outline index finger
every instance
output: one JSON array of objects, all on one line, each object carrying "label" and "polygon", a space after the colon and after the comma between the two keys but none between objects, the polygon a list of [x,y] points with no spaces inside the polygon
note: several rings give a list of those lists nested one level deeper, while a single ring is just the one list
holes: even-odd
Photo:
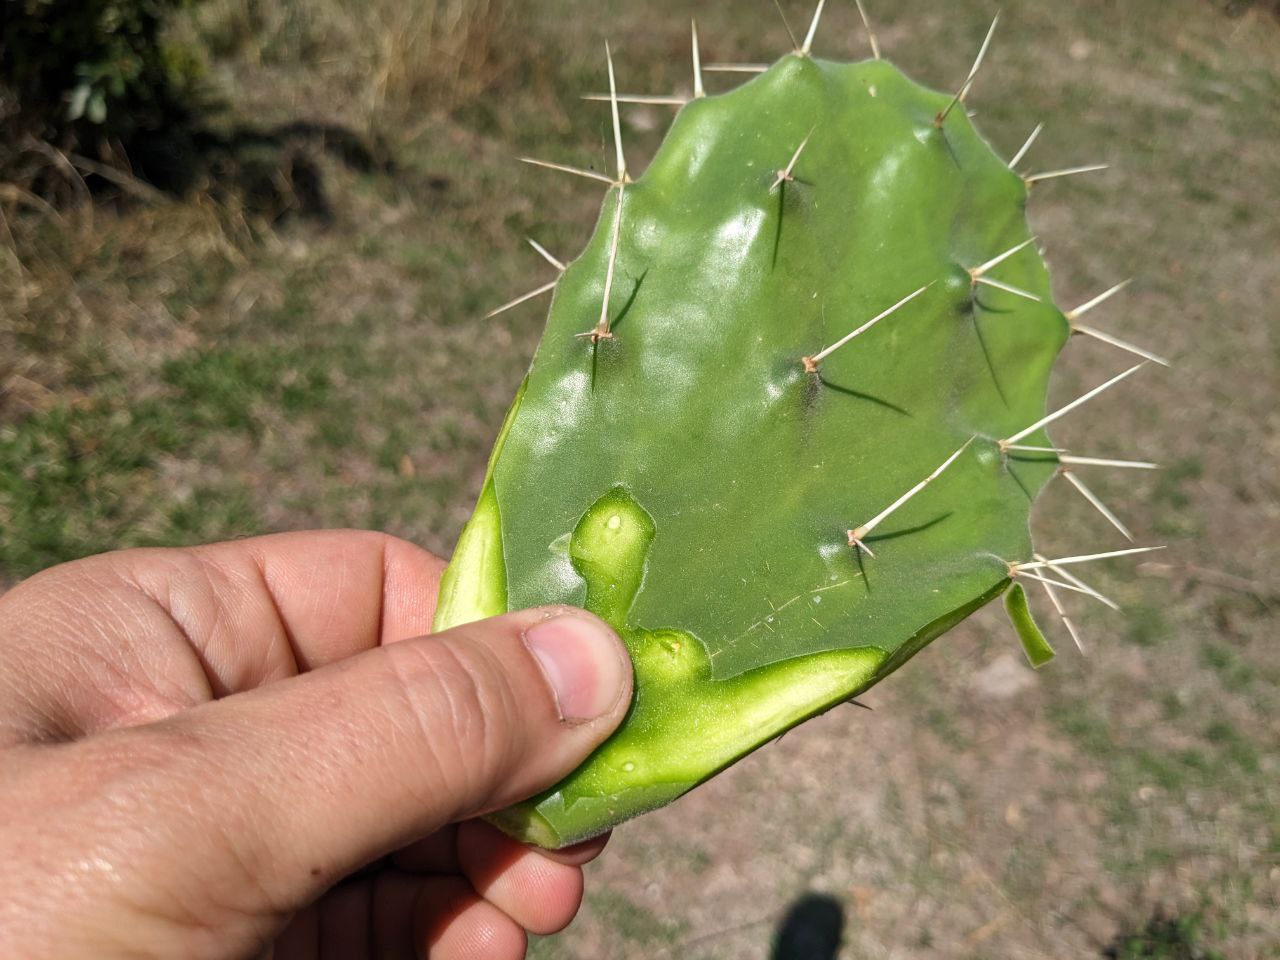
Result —
[{"label": "index finger", "polygon": [[16,694],[5,698],[57,728],[51,735],[73,736],[126,723],[151,721],[193,704],[319,667],[385,643],[429,633],[443,562],[423,549],[383,533],[338,530],[280,534],[192,548],[137,549],[105,554],[54,567],[18,585],[0,599],[0,687]]}]

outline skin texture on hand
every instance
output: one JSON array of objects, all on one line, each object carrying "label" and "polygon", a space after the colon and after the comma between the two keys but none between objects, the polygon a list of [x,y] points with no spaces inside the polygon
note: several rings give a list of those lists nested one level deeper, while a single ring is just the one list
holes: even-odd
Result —
[{"label": "skin texture on hand", "polygon": [[525,848],[474,817],[544,789],[578,765],[619,723],[631,698],[630,660],[612,631],[589,614],[563,608],[519,612],[428,637],[442,561],[408,543],[370,532],[337,531],[278,535],[190,549],[123,551],[51,568],[0,596],[0,872],[0,939],[7,957],[362,958],[519,958],[528,933],[555,933],[571,920],[583,895],[581,865],[601,851],[603,839],[554,853]]}]

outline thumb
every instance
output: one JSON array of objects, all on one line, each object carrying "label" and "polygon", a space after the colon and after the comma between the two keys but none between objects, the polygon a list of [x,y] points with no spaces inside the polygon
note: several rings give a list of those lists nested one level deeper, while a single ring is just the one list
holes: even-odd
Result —
[{"label": "thumb", "polygon": [[[553,784],[580,764],[614,729],[628,709],[632,667],[625,649],[609,626],[583,611],[558,608],[515,613],[379,648],[322,669],[196,708],[160,726],[178,723],[190,765],[179,786],[196,785],[197,798],[182,805],[193,839],[213,836],[221,847],[202,852],[225,865],[224,875],[244,874],[274,907],[305,902],[351,871],[448,823],[505,806]],[[220,874],[208,859],[201,868],[210,879]]]}]

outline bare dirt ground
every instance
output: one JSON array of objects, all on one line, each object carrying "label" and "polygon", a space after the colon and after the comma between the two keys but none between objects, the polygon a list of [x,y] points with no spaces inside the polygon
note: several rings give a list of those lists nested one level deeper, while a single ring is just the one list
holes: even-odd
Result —
[{"label": "bare dirt ground", "polygon": [[[1159,474],[1089,474],[1091,484],[1144,541],[1171,545],[1157,560],[1109,565],[1093,574],[1126,615],[1069,599],[1089,652],[1078,656],[1040,595],[1033,598],[1061,656],[1032,673],[998,611],[983,611],[865,698],[873,712],[844,707],[794,732],[673,806],[622,828],[590,874],[586,907],[567,933],[534,944],[537,958],[843,958],[1280,957],[1280,656],[1276,651],[1280,514],[1280,23],[1260,9],[1231,18],[1210,0],[1025,1],[1005,4],[1000,32],[970,102],[980,128],[1006,157],[1044,120],[1028,170],[1107,160],[1111,171],[1038,186],[1030,215],[1047,248],[1059,302],[1071,307],[1130,275],[1134,285],[1096,314],[1096,324],[1172,358],[1064,423],[1054,436],[1074,450],[1165,463]],[[17,578],[48,563],[126,543],[175,543],[314,525],[380,527],[447,553],[471,506],[490,443],[540,332],[540,305],[482,322],[486,309],[551,278],[522,242],[527,233],[571,257],[595,221],[600,191],[514,164],[526,152],[600,168],[608,162],[607,113],[575,98],[603,85],[602,39],[615,39],[622,84],[639,93],[688,89],[687,7],[670,0],[641,5],[563,0],[513,6],[516,29],[485,49],[486,81],[434,112],[388,82],[409,61],[382,62],[348,37],[363,25],[341,4],[266,5],[272,16],[247,20],[240,0],[211,0],[189,35],[209,47],[210,80],[230,92],[230,117],[265,125],[321,120],[386,144],[393,167],[359,171],[311,142],[298,147],[323,170],[330,217],[263,220],[210,196],[51,217],[0,194],[14,238],[0,253],[0,577]],[[979,0],[868,2],[886,56],[932,87],[951,88],[962,78],[995,10]],[[771,59],[789,47],[768,0],[736,0],[697,8],[706,61]],[[1052,489],[1037,511],[1036,533],[1047,549],[1070,552],[1123,546],[1098,515],[1066,486]],[[1099,343],[1073,342],[1056,375],[1052,397],[1063,402],[1121,368],[1124,359]],[[815,53],[860,58],[868,52],[853,4],[831,0]],[[670,113],[642,106],[624,114],[634,167],[655,150]],[[1160,915],[1176,927],[1164,947],[1125,943]],[[783,4],[797,28],[812,11]]]}]

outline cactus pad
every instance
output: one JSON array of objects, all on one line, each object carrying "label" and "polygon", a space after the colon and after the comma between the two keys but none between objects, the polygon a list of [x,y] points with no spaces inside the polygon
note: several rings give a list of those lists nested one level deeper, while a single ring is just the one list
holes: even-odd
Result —
[{"label": "cactus pad", "polygon": [[[1052,455],[1019,454],[1002,441],[1043,419],[1050,370],[1073,328],[1051,297],[1049,276],[1025,223],[1028,184],[978,135],[956,98],[920,87],[888,62],[832,63],[797,51],[730,93],[696,97],[683,107],[646,173],[632,182],[622,170],[608,192],[595,234],[555,287],[546,333],[497,443],[475,514],[464,531],[442,588],[438,628],[548,602],[584,606],[614,625],[628,645],[636,670],[636,696],[624,725],[578,771],[544,794],[494,817],[505,830],[548,847],[575,842],[672,799],[780,733],[877,683],[941,633],[1010,587],[1012,562],[1030,560],[1029,507],[1060,464]],[[1021,627],[1035,635],[1020,588],[1013,602]],[[1038,427],[1018,442],[1049,447]]]}]

